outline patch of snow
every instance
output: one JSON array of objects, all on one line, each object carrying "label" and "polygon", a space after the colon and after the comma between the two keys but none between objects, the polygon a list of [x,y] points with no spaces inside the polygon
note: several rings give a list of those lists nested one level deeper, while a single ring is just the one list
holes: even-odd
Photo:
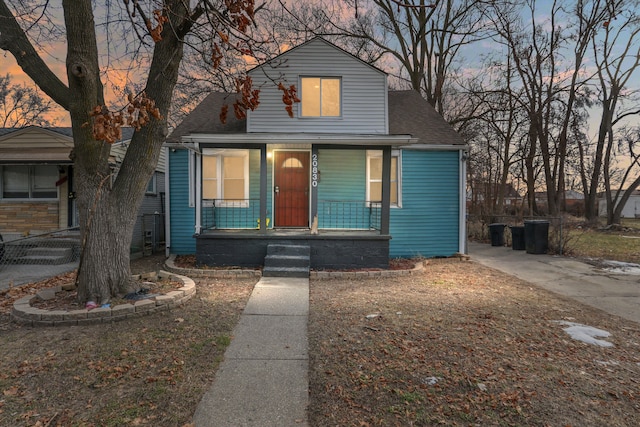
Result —
[{"label": "patch of snow", "polygon": [[612,261],[606,260],[608,261],[603,261],[604,269],[610,272],[614,273],[634,275],[640,275],[640,264],[631,263],[616,261]]},{"label": "patch of snow", "polygon": [[609,337],[611,334],[607,331],[589,326],[567,321],[556,321],[560,324],[566,326],[563,330],[571,336],[571,338],[590,344],[597,345],[603,347],[613,347],[613,344],[607,341],[598,339],[595,337]]},{"label": "patch of snow", "polygon": [[426,377],[421,379],[422,383],[424,383],[426,385],[432,386],[436,384],[444,378],[440,377],[437,377],[433,376],[431,377]]},{"label": "patch of snow", "polygon": [[371,314],[364,316],[368,319],[371,319],[379,317],[381,315],[378,313],[373,313],[375,314]]}]

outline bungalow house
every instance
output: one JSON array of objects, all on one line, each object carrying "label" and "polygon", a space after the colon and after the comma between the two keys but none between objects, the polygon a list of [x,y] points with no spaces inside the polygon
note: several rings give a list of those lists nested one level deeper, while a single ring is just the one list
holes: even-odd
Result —
[{"label": "bungalow house", "polygon": [[503,185],[498,183],[481,180],[468,181],[467,196],[467,208],[470,213],[479,214],[486,212],[493,212],[497,203],[498,196],[501,190],[504,202],[502,207],[505,212],[514,213],[521,206],[523,199],[518,190],[516,190],[512,183],[507,183]]},{"label": "bungalow house", "polygon": [[[77,227],[78,223],[77,209],[74,194],[74,168],[69,156],[73,146],[72,131],[70,127],[48,127],[29,126],[24,128],[0,128],[0,234],[4,235],[4,240],[11,240],[21,236],[34,235]],[[153,178],[151,179],[143,205],[139,212],[132,243],[132,253],[141,253],[146,245],[163,239],[164,229],[163,220],[159,217],[163,214],[164,202],[164,152]],[[131,138],[133,130],[129,128],[123,130],[123,140],[112,145],[111,152],[112,167],[116,170],[126,150],[127,144]]]},{"label": "bungalow house", "polygon": [[[249,71],[254,87],[260,88],[260,105],[244,119],[229,117],[224,124],[219,118],[222,107],[233,103],[235,94],[210,93],[172,133],[167,139],[167,252],[174,254],[195,254],[198,263],[204,265],[261,266],[272,248],[291,245],[309,254],[311,267],[318,269],[373,267],[388,267],[389,257],[448,256],[465,250],[465,142],[419,94],[413,91],[388,91],[386,74],[321,38],[314,38]],[[286,87],[295,86],[299,100],[286,112],[282,91],[275,86],[281,82]]]}]

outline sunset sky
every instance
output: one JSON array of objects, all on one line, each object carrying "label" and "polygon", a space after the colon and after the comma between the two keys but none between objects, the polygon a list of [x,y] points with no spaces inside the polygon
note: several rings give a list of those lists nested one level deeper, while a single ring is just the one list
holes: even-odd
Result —
[{"label": "sunset sky", "polygon": [[[125,89],[132,79],[144,78],[144,70],[141,71],[139,66],[126,63],[119,67],[116,55],[112,55],[108,58],[102,58],[103,63],[109,62],[109,67],[108,80],[104,80],[107,102],[117,101],[121,96],[119,93]],[[39,51],[44,60],[63,82],[67,82],[65,66],[66,47],[63,42],[43,44]],[[0,57],[0,75],[10,74],[12,83],[25,83],[33,86],[31,79],[24,74],[11,54],[3,51]],[[486,41],[473,46],[473,50],[465,53],[464,68],[467,74],[473,75],[482,72],[477,59],[481,54],[485,54],[496,49],[496,44]],[[69,114],[58,108],[50,116],[56,126],[70,126]],[[538,9],[542,18],[548,7],[549,1],[538,1]],[[391,63],[387,60],[375,65],[390,71]],[[634,81],[633,85],[636,89],[640,87],[640,71]],[[593,67],[593,63],[586,62],[587,67]],[[640,119],[636,116],[634,123],[640,123]],[[96,17],[97,22],[104,18]],[[118,71],[117,67],[128,72]],[[135,71],[142,72],[136,76]]]}]

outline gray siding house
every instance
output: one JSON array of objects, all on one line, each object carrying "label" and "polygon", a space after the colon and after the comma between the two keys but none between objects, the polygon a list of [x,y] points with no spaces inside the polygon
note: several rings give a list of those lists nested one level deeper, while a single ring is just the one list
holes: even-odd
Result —
[{"label": "gray siding house", "polygon": [[[230,106],[237,98],[234,94],[210,93],[174,131],[167,140],[167,252],[174,254],[195,254],[199,265],[261,266],[271,245],[286,244],[309,248],[311,268],[388,267],[389,257],[448,256],[465,250],[465,164],[467,147],[464,141],[418,93],[411,91],[388,91],[386,74],[321,38],[315,38],[250,71],[254,87],[260,89],[260,105],[240,121],[231,115],[224,124],[218,119],[224,104]],[[287,112],[279,83],[286,87],[295,86],[299,100]]]}]

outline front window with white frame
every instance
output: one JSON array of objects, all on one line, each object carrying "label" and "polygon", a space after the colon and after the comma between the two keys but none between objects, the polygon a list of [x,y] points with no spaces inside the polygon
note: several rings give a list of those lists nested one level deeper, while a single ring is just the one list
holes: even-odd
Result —
[{"label": "front window with white frame", "polygon": [[[372,203],[381,202],[382,198],[382,163],[383,155],[382,150],[367,150],[367,166],[366,170],[367,176],[367,186],[366,197],[368,202]],[[390,183],[390,205],[393,207],[401,207],[401,169],[400,152],[397,150],[393,150],[391,158]]]},{"label": "front window with white frame", "polygon": [[301,91],[300,95],[301,101],[301,117],[339,117],[341,114],[341,79],[336,77],[301,77]]},{"label": "front window with white frame", "polygon": [[58,189],[56,184],[59,179],[59,173],[57,165],[5,165],[0,167],[0,186],[2,190],[0,196],[2,199],[21,200],[41,200],[45,199],[54,200],[58,200]]},{"label": "front window with white frame", "polygon": [[249,190],[249,154],[248,150],[225,149],[217,150],[213,150],[204,149],[202,159],[202,196],[203,200],[215,201],[216,206],[228,206],[243,207],[248,206]]}]

